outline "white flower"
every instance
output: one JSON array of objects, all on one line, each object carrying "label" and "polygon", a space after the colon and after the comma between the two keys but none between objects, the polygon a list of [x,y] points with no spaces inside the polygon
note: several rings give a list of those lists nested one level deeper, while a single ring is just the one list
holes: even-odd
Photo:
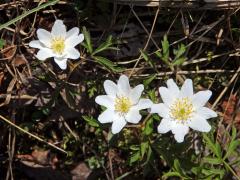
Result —
[{"label": "white flower", "polygon": [[30,48],[31,47],[40,49],[37,54],[36,57],[40,60],[46,60],[47,58],[54,57],[54,60],[58,65],[61,69],[66,69],[67,65],[67,59],[77,59],[81,56],[78,50],[74,48],[77,44],[81,43],[84,39],[84,38],[83,34],[79,34],[79,28],[75,27],[70,30],[67,33],[66,28],[66,26],[64,25],[62,20],[56,20],[52,28],[51,32],[49,32],[43,29],[38,29],[37,31],[37,35],[39,40],[34,40],[29,43]]},{"label": "white flower", "polygon": [[128,122],[136,124],[140,121],[142,117],[139,112],[140,110],[150,108],[152,104],[151,100],[147,99],[140,99],[142,93],[145,87],[141,84],[133,88],[130,88],[128,76],[122,75],[116,84],[108,79],[104,83],[104,88],[107,95],[103,95],[97,96],[95,100],[97,104],[104,106],[107,108],[97,119],[102,123],[108,123],[112,122],[112,133],[115,134],[120,132],[121,130]]},{"label": "white flower", "polygon": [[206,119],[212,118],[217,116],[216,112],[204,106],[212,95],[212,92],[209,90],[203,91],[193,94],[193,89],[192,80],[186,79],[180,91],[176,83],[175,83],[171,78],[167,82],[167,87],[169,88],[164,87],[160,87],[159,90],[163,103],[158,104],[154,104],[151,108],[151,113],[157,113],[163,118],[158,128],[158,133],[166,133],[171,130],[177,142],[184,142],[184,136],[189,132],[189,127],[195,130],[203,132],[209,132],[211,128]]}]

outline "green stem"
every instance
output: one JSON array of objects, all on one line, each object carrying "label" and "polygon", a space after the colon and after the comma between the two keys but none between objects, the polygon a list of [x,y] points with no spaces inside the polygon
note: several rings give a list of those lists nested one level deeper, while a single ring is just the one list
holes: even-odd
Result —
[{"label": "green stem", "polygon": [[223,160],[224,165],[228,168],[226,169],[229,169],[234,176],[239,180],[240,180],[240,178],[231,167],[229,164],[224,161]]}]

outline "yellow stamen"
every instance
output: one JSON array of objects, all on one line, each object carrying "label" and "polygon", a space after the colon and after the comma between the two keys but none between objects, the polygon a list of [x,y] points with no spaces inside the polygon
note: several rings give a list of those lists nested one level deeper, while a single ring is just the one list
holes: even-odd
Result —
[{"label": "yellow stamen", "polygon": [[115,111],[119,112],[120,114],[124,114],[128,112],[130,109],[132,105],[132,103],[130,99],[126,97],[119,97],[115,99]]},{"label": "yellow stamen", "polygon": [[65,42],[63,38],[61,37],[56,37],[54,38],[53,38],[51,43],[51,47],[54,53],[62,55],[60,54],[63,54],[65,47]]},{"label": "yellow stamen", "polygon": [[180,120],[179,121],[183,122],[191,118],[192,116],[193,111],[194,113],[194,108],[192,103],[190,99],[186,97],[184,98],[177,98],[173,104],[171,105],[170,110],[170,117],[176,120]]}]

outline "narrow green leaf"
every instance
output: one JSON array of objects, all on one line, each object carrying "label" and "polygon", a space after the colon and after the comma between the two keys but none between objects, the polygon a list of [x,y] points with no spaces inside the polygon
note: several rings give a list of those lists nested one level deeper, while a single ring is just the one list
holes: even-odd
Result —
[{"label": "narrow green leaf", "polygon": [[141,155],[140,157],[140,151],[137,151],[137,152],[133,154],[130,158],[130,159],[129,163],[132,164],[140,159]]},{"label": "narrow green leaf", "polygon": [[141,158],[142,156],[142,159],[145,154],[149,146],[148,140],[147,142],[142,142],[140,146],[141,152]]},{"label": "narrow green leaf", "polygon": [[92,117],[86,116],[82,116],[85,121],[91,126],[95,127],[99,127],[99,124],[97,120],[96,120]]},{"label": "narrow green leaf", "polygon": [[116,66],[113,62],[106,58],[101,56],[93,56],[93,57],[97,62],[105,67],[109,70],[111,70],[115,72],[122,72],[120,71],[124,70],[118,67],[116,67]]},{"label": "narrow green leaf", "polygon": [[[109,49],[109,47],[113,44],[112,41],[112,36],[110,35],[105,42],[100,45],[92,54],[93,55],[94,55],[105,50]],[[113,48],[115,47],[110,47]]]},{"label": "narrow green leaf", "polygon": [[144,86],[146,87],[156,78],[157,74],[153,74],[152,76],[151,74],[148,78],[143,81]]},{"label": "narrow green leaf", "polygon": [[0,39],[0,49],[2,49],[4,47],[5,43],[6,42],[2,39]]},{"label": "narrow green leaf", "polygon": [[50,1],[39,6],[30,10],[25,12],[25,13],[20,15],[13,19],[1,25],[0,26],[0,30],[2,30],[2,29],[7,27],[12,24],[20,20],[33,13],[45,8],[49,6],[55,5],[59,0],[52,0],[54,1]]},{"label": "narrow green leaf", "polygon": [[204,157],[203,160],[204,162],[212,164],[217,165],[222,163],[222,161],[217,158],[208,157]]},{"label": "narrow green leaf", "polygon": [[92,54],[93,50],[93,46],[92,48],[90,33],[87,31],[86,26],[85,28],[84,26],[82,31],[84,35],[84,38],[86,42],[86,44],[83,43],[84,47],[87,49],[90,54]]}]

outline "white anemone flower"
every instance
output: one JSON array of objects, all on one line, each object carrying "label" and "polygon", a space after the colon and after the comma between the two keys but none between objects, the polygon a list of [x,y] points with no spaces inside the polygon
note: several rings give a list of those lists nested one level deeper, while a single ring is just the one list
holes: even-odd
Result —
[{"label": "white anemone flower", "polygon": [[140,121],[142,117],[139,112],[140,110],[150,108],[152,104],[152,100],[140,98],[144,88],[142,84],[135,86],[137,87],[131,88],[130,86],[128,77],[124,75],[121,75],[116,85],[113,81],[107,80],[104,83],[104,88],[107,95],[101,95],[97,96],[95,100],[97,104],[104,106],[107,108],[103,113],[99,115],[98,119],[100,123],[112,123],[112,133],[115,134],[120,132],[127,123],[127,122],[131,123],[136,124]]},{"label": "white anemone flower", "polygon": [[186,79],[180,90],[172,78],[167,81],[167,87],[160,87],[159,90],[163,103],[155,104],[151,107],[151,113],[156,113],[163,118],[160,123],[158,127],[158,133],[166,133],[171,130],[174,135],[174,137],[179,143],[184,141],[184,137],[189,131],[189,127],[195,130],[202,132],[208,132],[211,130],[211,126],[208,124],[207,119],[217,116],[217,113],[210,109],[204,106],[208,101],[212,94],[211,90],[200,91],[194,95],[193,91],[193,87],[192,80]]},{"label": "white anemone flower", "polygon": [[77,59],[81,56],[80,55],[79,51],[75,48],[76,45],[80,43],[84,40],[84,38],[83,34],[79,34],[79,28],[75,27],[70,30],[67,33],[66,28],[66,26],[64,25],[62,20],[56,20],[52,28],[51,32],[46,31],[45,29],[41,29],[41,28],[37,30],[37,35],[39,40],[34,40],[29,43],[30,48],[31,47],[40,49],[37,54],[36,57],[40,60],[46,60],[47,58],[54,57],[54,60],[62,70],[66,69],[67,65],[67,59]]}]

